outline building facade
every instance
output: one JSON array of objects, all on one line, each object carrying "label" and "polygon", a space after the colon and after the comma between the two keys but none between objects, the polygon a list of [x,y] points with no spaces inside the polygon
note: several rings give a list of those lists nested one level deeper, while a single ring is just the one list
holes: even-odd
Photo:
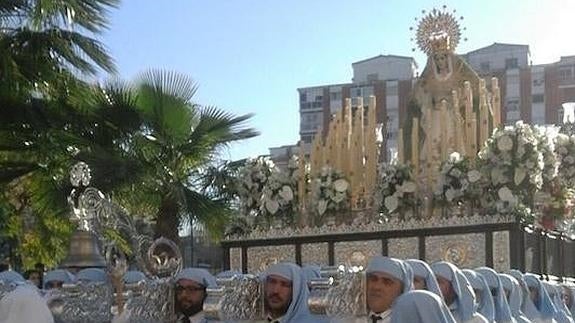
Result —
[{"label": "building facade", "polygon": [[[412,57],[392,55],[380,55],[352,64],[353,74],[352,82],[299,88],[300,139],[308,153],[314,136],[327,128],[333,114],[341,109],[346,99],[350,99],[353,107],[357,102],[357,97],[367,98],[374,94],[377,104],[377,119],[383,126],[381,160],[389,160],[397,150],[397,137],[399,128],[405,118],[412,88],[417,80],[417,64]],[[494,43],[494,44],[460,55],[482,78],[498,77],[500,85],[502,101],[501,120],[507,124],[511,124],[518,120],[534,124],[556,124],[562,121],[563,106],[575,101],[575,56],[561,57],[557,63],[533,65],[528,45]],[[272,160],[286,160],[290,157],[281,155],[293,152],[288,146],[269,148],[273,153]]]}]

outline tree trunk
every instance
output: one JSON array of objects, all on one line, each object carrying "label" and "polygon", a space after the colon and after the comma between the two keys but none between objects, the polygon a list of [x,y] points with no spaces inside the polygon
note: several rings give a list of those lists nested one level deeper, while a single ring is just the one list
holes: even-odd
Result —
[{"label": "tree trunk", "polygon": [[179,223],[179,219],[178,214],[179,208],[177,202],[173,199],[169,197],[165,197],[162,201],[161,205],[156,218],[156,223],[154,233],[156,238],[162,237],[167,238],[171,240],[179,246],[180,241],[178,233]]}]

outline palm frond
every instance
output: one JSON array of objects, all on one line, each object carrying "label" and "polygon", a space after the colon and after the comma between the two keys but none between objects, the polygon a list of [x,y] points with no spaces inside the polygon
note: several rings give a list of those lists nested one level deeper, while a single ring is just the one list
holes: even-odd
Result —
[{"label": "palm frond", "polygon": [[212,239],[217,240],[222,238],[227,224],[231,216],[231,212],[226,201],[219,199],[212,199],[202,194],[187,188],[184,188],[182,192],[184,198],[186,213],[189,217],[190,222],[196,221],[206,228]]}]

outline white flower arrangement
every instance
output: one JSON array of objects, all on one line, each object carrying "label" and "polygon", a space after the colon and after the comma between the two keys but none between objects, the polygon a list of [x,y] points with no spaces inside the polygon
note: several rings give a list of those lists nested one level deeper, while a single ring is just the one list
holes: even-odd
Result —
[{"label": "white flower arrangement", "polygon": [[298,203],[297,184],[299,179],[297,156],[291,158],[286,172],[276,167],[270,159],[266,157],[260,157],[248,160],[245,166],[240,170],[238,195],[239,193],[241,211],[245,214],[250,214],[259,218],[269,225],[272,219],[277,219],[286,224],[291,224],[295,217],[295,213]]},{"label": "white flower arrangement", "polygon": [[450,155],[448,160],[442,164],[440,171],[437,187],[435,193],[435,199],[439,204],[452,205],[458,205],[462,203],[479,197],[481,188],[479,182],[481,178],[481,174],[478,170],[471,168],[469,159],[462,157],[459,153],[455,152]]},{"label": "white flower arrangement", "polygon": [[405,216],[404,213],[419,204],[417,196],[417,185],[415,180],[412,175],[411,166],[395,164],[379,164],[379,172],[378,185],[375,194],[375,205],[383,215],[388,216],[395,213]]},{"label": "white flower arrangement", "polygon": [[555,145],[555,151],[559,164],[557,172],[558,176],[560,182],[564,187],[575,188],[575,136],[569,136],[564,134],[560,134],[556,136]]},{"label": "white flower arrangement", "polygon": [[320,176],[319,176],[312,181],[311,188],[311,206],[314,214],[320,218],[324,217],[325,215],[340,212],[349,209],[349,203],[350,187],[349,183],[340,172],[330,167],[324,166],[321,170]]},{"label": "white flower arrangement", "polygon": [[[542,187],[544,179],[544,171],[546,167],[545,156],[553,149],[548,146],[550,141],[543,135],[541,131],[519,120],[515,125],[497,129],[489,139],[478,155],[484,193],[481,197],[482,205],[487,212],[511,213],[520,205],[531,205],[534,193]],[[555,167],[552,156],[547,156],[548,167]],[[552,170],[548,174],[552,175]]]},{"label": "white flower arrangement", "polygon": [[248,159],[243,167],[239,170],[238,179],[238,194],[240,202],[240,210],[242,214],[257,216],[261,209],[261,204],[264,188],[275,168],[274,163],[268,157],[259,157],[252,159]]}]

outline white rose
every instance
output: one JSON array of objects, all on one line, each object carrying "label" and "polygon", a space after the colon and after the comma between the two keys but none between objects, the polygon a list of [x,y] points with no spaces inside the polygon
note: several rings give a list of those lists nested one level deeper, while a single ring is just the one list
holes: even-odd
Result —
[{"label": "white rose", "polygon": [[320,200],[318,204],[318,211],[320,215],[323,215],[325,212],[327,208],[328,202],[325,200]]},{"label": "white rose", "polygon": [[568,143],[570,138],[566,135],[561,133],[556,136],[556,141],[557,145],[564,145]]},{"label": "white rose", "polygon": [[284,185],[286,186],[283,186],[279,193],[280,197],[282,197],[285,201],[289,201],[293,200],[294,194],[293,195],[293,191],[290,186]]},{"label": "white rose", "polygon": [[512,192],[508,187],[504,186],[498,190],[498,197],[501,199],[499,200],[511,202],[515,200],[515,197]]},{"label": "white rose", "polygon": [[277,201],[269,199],[268,198],[265,202],[265,206],[268,211],[273,215],[274,214],[278,211],[279,207],[279,203]]},{"label": "white rose", "polygon": [[575,158],[573,156],[569,155],[567,156],[562,160],[565,162],[569,164],[571,164],[575,163]]},{"label": "white rose", "polygon": [[449,155],[449,161],[453,163],[455,163],[461,160],[461,156],[458,152],[454,152]]},{"label": "white rose", "polygon": [[515,185],[520,185],[523,181],[525,179],[526,175],[527,174],[525,169],[521,167],[519,167],[515,169],[514,176],[514,181]]},{"label": "white rose", "polygon": [[335,190],[338,192],[344,192],[348,189],[349,185],[347,181],[344,179],[339,179],[334,182],[334,184]]},{"label": "white rose", "polygon": [[389,196],[387,196],[384,200],[384,204],[388,211],[391,212],[392,212],[397,209],[399,202],[397,197],[393,195]]},{"label": "white rose", "polygon": [[509,136],[505,135],[503,136],[501,136],[497,141],[497,146],[500,151],[510,151],[513,147],[513,141]]},{"label": "white rose", "polygon": [[469,182],[474,183],[478,181],[481,177],[481,173],[479,171],[475,170],[470,170],[467,175]]}]

